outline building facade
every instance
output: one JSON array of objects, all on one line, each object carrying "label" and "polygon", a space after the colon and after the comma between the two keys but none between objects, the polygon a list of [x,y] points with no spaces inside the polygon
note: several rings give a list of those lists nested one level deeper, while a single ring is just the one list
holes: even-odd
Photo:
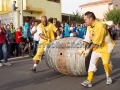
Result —
[{"label": "building facade", "polygon": [[[39,20],[41,17],[41,16],[46,15],[49,19],[50,17],[54,18],[57,18],[57,20],[61,21],[61,0],[23,0],[23,9],[24,21],[25,21],[27,17],[28,17],[35,20]],[[15,16],[15,13],[18,20],[18,26],[20,21],[20,17],[21,13],[20,15],[21,5],[21,0],[0,0],[0,19],[3,19],[0,21],[5,21],[7,18],[7,21],[14,19],[12,16]],[[13,2],[14,1],[16,1],[16,5],[18,8],[16,12],[10,12],[12,11],[12,7],[11,9]],[[8,15],[13,15],[9,17],[9,19],[5,16],[10,16]],[[15,21],[17,20],[12,20]],[[13,14],[10,14],[11,13]]]},{"label": "building facade", "polygon": [[94,12],[94,13],[99,20],[104,21],[105,21],[104,17],[105,13],[109,10],[111,10],[115,8],[120,8],[120,5],[119,0],[101,0],[99,1],[86,3],[86,4],[79,6],[79,7],[81,11],[81,15],[83,15],[85,12],[90,11]]}]

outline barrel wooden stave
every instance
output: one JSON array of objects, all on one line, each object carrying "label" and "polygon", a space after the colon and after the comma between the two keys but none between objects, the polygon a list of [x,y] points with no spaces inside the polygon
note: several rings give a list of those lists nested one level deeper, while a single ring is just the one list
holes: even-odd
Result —
[{"label": "barrel wooden stave", "polygon": [[[45,55],[46,62],[48,66],[56,71],[66,75],[73,75],[77,76],[82,75],[87,75],[87,71],[89,63],[90,57],[91,57],[90,54],[88,58],[87,56],[87,60],[82,56],[81,56],[76,53],[78,49],[82,47],[83,40],[79,38],[71,37],[67,38],[65,38],[58,40],[57,40],[49,44],[46,50]],[[67,47],[66,48],[66,43],[67,45],[69,42],[69,46],[68,44]],[[80,45],[77,45],[78,44]]]}]

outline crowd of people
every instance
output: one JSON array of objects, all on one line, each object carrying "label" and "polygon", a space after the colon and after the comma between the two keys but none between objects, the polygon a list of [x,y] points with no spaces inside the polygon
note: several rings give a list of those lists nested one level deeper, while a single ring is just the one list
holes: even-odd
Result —
[{"label": "crowd of people", "polygon": [[[8,54],[7,54],[9,58],[16,56],[21,56],[23,55],[24,57],[25,52],[28,51],[30,56],[36,55],[35,54],[37,47],[37,45],[40,39],[39,35],[36,33],[38,24],[38,21],[34,21],[30,23],[28,22],[30,21],[26,21],[24,26],[22,28],[21,26],[15,29],[13,23],[7,24],[8,25],[0,23],[2,24],[0,25],[1,29],[5,30],[5,34],[6,38],[5,36],[7,46],[7,50]],[[63,38],[68,37],[72,36],[70,37],[75,37],[84,38],[84,37],[86,30],[86,26],[83,24],[77,24],[79,23],[75,24],[73,23],[69,24],[66,22],[65,24],[63,23],[62,22],[58,28],[60,32],[60,37]],[[27,32],[26,30],[27,27]],[[32,50],[33,52],[30,51]]]},{"label": "crowd of people", "polygon": [[118,40],[120,34],[118,33],[120,33],[120,29],[118,25],[110,25],[112,26],[107,25],[107,28],[113,40]]},{"label": "crowd of people", "polygon": [[[6,42],[5,45],[7,47],[5,47],[7,51],[5,52],[7,53],[5,57],[8,58],[6,57],[10,58],[13,57],[24,56],[28,51],[29,56],[35,56],[37,48],[38,42],[39,44],[40,36],[36,33],[37,31],[38,21],[32,21],[31,24],[29,18],[25,23],[25,25],[23,27],[21,26],[15,29],[13,23],[7,24],[8,25],[4,24],[3,25],[0,21],[0,29],[4,31],[2,32],[6,32],[5,33],[3,36],[5,37],[5,41],[4,38],[1,43]],[[86,24],[82,24],[77,22],[61,22],[61,23],[59,22],[53,23],[53,19],[51,18],[47,20],[52,23],[57,27],[60,32],[60,38],[73,37],[84,38],[86,33],[87,27],[87,25]],[[117,40],[119,36],[119,31],[120,31],[118,26],[116,25],[111,25],[113,26],[106,25],[106,27],[110,34],[113,40]],[[3,55],[3,53],[1,57],[5,56]],[[1,30],[0,32],[1,34]],[[2,47],[1,49],[3,49]],[[2,66],[1,64],[0,66]]]}]

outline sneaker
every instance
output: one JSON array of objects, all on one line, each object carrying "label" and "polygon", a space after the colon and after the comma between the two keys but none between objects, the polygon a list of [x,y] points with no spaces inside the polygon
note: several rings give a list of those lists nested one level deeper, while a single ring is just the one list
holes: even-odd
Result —
[{"label": "sneaker", "polygon": [[87,80],[86,80],[82,83],[81,84],[82,86],[87,87],[92,87],[92,83]]},{"label": "sneaker", "polygon": [[11,66],[11,63],[8,62],[3,65],[10,66]]},{"label": "sneaker", "polygon": [[35,73],[36,73],[36,68],[31,68],[31,71]]},{"label": "sneaker", "polygon": [[2,65],[4,64],[0,63],[0,67],[4,66]]},{"label": "sneaker", "polygon": [[107,77],[107,81],[106,84],[108,85],[112,84],[112,78],[111,77]]}]

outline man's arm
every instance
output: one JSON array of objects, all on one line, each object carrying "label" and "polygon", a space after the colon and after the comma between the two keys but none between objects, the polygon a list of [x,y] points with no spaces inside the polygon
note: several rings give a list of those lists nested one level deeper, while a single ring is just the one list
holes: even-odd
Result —
[{"label": "man's arm", "polygon": [[26,38],[28,38],[28,32],[29,26],[25,26],[26,34]]},{"label": "man's arm", "polygon": [[42,39],[47,40],[49,40],[49,38],[48,38],[41,33],[39,35]]},{"label": "man's arm", "polygon": [[83,46],[86,48],[89,42],[90,43],[91,42],[90,35],[89,31],[87,30],[85,37],[85,39],[83,41]]},{"label": "man's arm", "polygon": [[10,43],[8,37],[8,32],[6,35],[6,39],[8,43],[9,45]]},{"label": "man's arm", "polygon": [[58,29],[56,32],[57,36],[60,36],[60,31]]},{"label": "man's arm", "polygon": [[86,48],[88,44],[89,43],[84,41],[83,44],[84,47]]},{"label": "man's arm", "polygon": [[31,35],[34,35],[37,31],[37,30],[36,26],[34,26],[31,31]]},{"label": "man's arm", "polygon": [[91,49],[92,51],[95,46],[95,44],[93,44],[88,48],[91,52]]},{"label": "man's arm", "polygon": [[37,30],[40,37],[41,38],[45,40],[49,40],[49,38],[43,35],[42,31],[40,27],[37,27]]}]

